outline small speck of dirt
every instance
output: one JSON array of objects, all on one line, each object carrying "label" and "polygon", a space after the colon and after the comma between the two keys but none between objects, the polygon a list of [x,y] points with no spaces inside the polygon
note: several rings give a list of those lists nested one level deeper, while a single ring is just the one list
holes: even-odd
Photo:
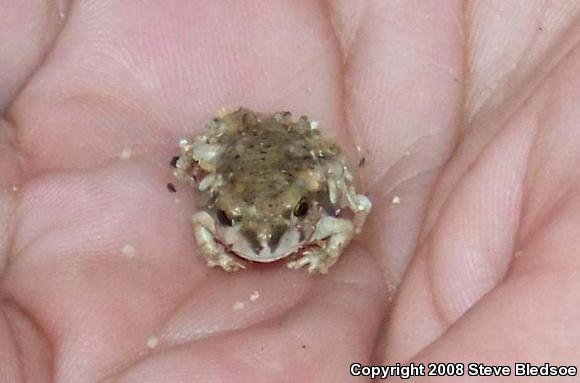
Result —
[{"label": "small speck of dirt", "polygon": [[149,337],[147,341],[147,347],[150,349],[155,349],[159,344],[160,340],[158,336],[154,335],[153,335]]},{"label": "small speck of dirt", "polygon": [[169,192],[175,193],[177,191],[175,187],[172,183],[167,183],[166,188],[167,186],[168,191],[171,191]]},{"label": "small speck of dirt", "polygon": [[128,257],[134,257],[135,255],[135,248],[134,246],[130,244],[126,244],[121,250],[122,254]]},{"label": "small speck of dirt", "polygon": [[301,347],[303,348],[301,349],[305,349],[308,347],[304,344],[303,343]]},{"label": "small speck of dirt", "polygon": [[124,148],[120,154],[119,157],[123,160],[127,160],[131,158],[132,152],[130,148]]},{"label": "small speck of dirt", "polygon": [[244,309],[245,305],[243,302],[239,301],[238,301],[233,304],[232,309],[236,311]]},{"label": "small speck of dirt", "polygon": [[366,163],[366,157],[362,157],[359,162],[358,165],[359,167],[363,167]]},{"label": "small speck of dirt", "polygon": [[253,291],[249,298],[251,302],[258,300],[260,296],[259,291],[255,290],[257,291]]},{"label": "small speck of dirt", "polygon": [[174,156],[171,160],[170,163],[171,167],[176,168],[177,164],[177,162],[179,158],[178,156]]}]

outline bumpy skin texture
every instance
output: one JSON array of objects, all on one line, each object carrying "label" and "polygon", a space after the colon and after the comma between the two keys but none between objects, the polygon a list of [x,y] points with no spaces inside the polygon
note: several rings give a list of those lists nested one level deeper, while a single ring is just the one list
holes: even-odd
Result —
[{"label": "bumpy skin texture", "polygon": [[[234,271],[245,267],[234,256],[257,262],[270,262],[289,257],[288,268],[298,268],[307,265],[309,272],[325,273],[338,259],[355,234],[361,231],[372,204],[367,197],[356,193],[353,176],[347,166],[339,147],[322,136],[317,123],[304,116],[294,120],[290,112],[263,114],[241,108],[233,113],[220,112],[201,133],[190,140],[182,140],[180,157],[173,161],[177,178],[194,186],[198,193],[197,212],[192,219],[196,239],[209,267],[218,266],[227,271]],[[345,215],[348,209],[352,218]]]},{"label": "bumpy skin texture", "polygon": [[[580,236],[580,135],[578,131],[580,116],[580,2],[573,0],[390,0],[249,0],[27,1],[0,0],[0,381],[13,383],[306,382],[366,382],[349,374],[349,363],[439,362],[454,361],[509,365],[516,361],[576,363],[580,360]],[[208,269],[202,256],[190,256],[195,244],[190,225],[195,200],[193,190],[176,183],[177,193],[167,192],[166,183],[175,181],[167,164],[178,140],[208,122],[217,108],[243,105],[262,111],[293,110],[315,117],[351,157],[367,159],[359,171],[361,187],[374,203],[364,230],[323,278],[266,263],[237,274]],[[579,378],[474,377],[466,375],[435,382],[574,382]],[[135,248],[132,258],[120,251],[129,243]],[[132,149],[129,160],[119,158],[124,149]]]}]

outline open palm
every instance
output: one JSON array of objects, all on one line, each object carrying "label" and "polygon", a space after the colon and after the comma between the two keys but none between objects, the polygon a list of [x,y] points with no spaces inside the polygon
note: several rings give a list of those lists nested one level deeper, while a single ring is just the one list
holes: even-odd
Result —
[{"label": "open palm", "polygon": [[[578,185],[580,177],[580,96],[579,3],[572,1],[535,2],[385,1],[88,1],[65,2],[1,0],[0,5],[0,289],[0,381],[5,382],[322,382],[361,381],[348,373],[351,362],[390,364],[399,361],[465,361],[506,364],[521,361],[572,364],[580,358],[578,323],[580,315],[580,204]],[[346,147],[354,161],[366,160],[360,171],[362,191],[369,194],[375,206],[365,231],[327,276],[320,277],[274,265],[257,266],[235,274],[208,269],[196,252],[189,223],[195,196],[180,184],[175,195],[166,189],[178,140],[196,131],[221,107],[243,106],[262,111],[289,110],[314,117]]]}]

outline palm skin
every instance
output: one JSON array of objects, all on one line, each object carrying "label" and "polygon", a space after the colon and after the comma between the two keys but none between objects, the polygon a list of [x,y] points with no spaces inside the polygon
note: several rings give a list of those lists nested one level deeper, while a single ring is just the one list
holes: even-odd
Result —
[{"label": "palm skin", "polygon": [[[572,364],[580,358],[577,324],[580,315],[578,161],[578,114],[580,77],[576,2],[527,2],[343,1],[323,2],[301,1],[82,1],[66,4],[41,1],[0,3],[0,103],[0,293],[0,382],[259,382],[362,381],[347,374],[351,362],[389,364],[398,361],[466,361],[505,364],[521,361]],[[168,163],[179,139],[199,129],[217,108],[243,106],[265,111],[290,110],[316,117],[347,149],[353,159],[367,159],[360,171],[362,190],[370,194],[375,206],[365,231],[326,277],[269,265],[231,274],[207,269],[196,255],[189,220],[193,210],[193,195],[181,185],[175,195],[164,188],[171,179]],[[120,250],[129,243],[136,249],[132,257]],[[121,151],[131,148],[130,159],[119,158]],[[494,379],[463,377],[468,382]],[[551,383],[575,378],[547,378]]]}]

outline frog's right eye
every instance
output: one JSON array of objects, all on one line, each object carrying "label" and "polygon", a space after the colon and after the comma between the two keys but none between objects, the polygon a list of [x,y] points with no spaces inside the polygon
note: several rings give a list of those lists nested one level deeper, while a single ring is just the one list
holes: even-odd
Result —
[{"label": "frog's right eye", "polygon": [[217,213],[217,218],[221,225],[233,226],[234,222],[232,218],[228,215],[228,213],[223,210],[218,210]]},{"label": "frog's right eye", "polygon": [[296,206],[295,205],[294,211],[294,215],[297,217],[304,217],[308,213],[309,205],[307,200],[303,198],[302,198]]}]

